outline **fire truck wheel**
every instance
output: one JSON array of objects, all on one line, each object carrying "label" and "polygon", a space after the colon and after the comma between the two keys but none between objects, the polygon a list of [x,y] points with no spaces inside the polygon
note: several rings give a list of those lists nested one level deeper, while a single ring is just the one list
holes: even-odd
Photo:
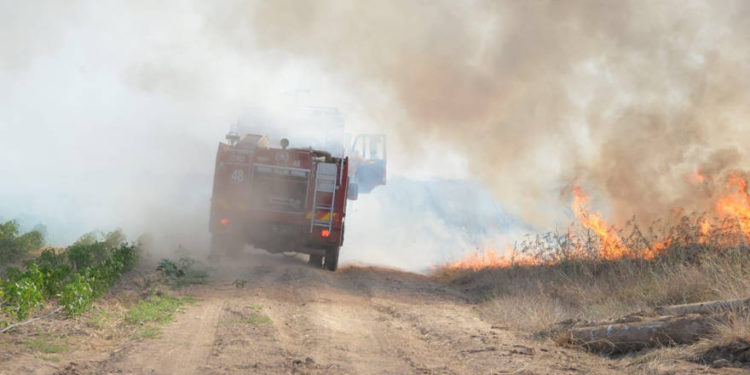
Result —
[{"label": "fire truck wheel", "polygon": [[339,246],[335,246],[327,249],[325,257],[325,269],[331,271],[335,271],[337,268],[339,252]]},{"label": "fire truck wheel", "polygon": [[310,254],[308,263],[313,266],[318,268],[322,268],[323,260],[323,256],[319,255],[311,255]]},{"label": "fire truck wheel", "polygon": [[242,251],[244,247],[244,243],[243,239],[237,236],[227,235],[216,235],[212,237],[211,251],[209,257],[213,261],[217,261],[222,258],[236,259]]}]

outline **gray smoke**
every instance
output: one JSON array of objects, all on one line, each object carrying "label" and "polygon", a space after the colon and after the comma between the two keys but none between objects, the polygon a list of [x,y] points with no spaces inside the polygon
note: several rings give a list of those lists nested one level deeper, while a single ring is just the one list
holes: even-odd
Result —
[{"label": "gray smoke", "polygon": [[368,97],[362,87],[376,86],[390,99],[384,102],[373,101],[367,110],[403,142],[417,160],[435,140],[466,156],[471,174],[484,181],[511,211],[531,223],[549,227],[563,212],[558,189],[566,183],[581,183],[608,206],[618,222],[633,215],[645,220],[663,216],[675,207],[690,211],[707,209],[705,195],[683,178],[724,152],[740,155],[723,167],[747,167],[743,145],[750,141],[746,123],[750,69],[747,65],[750,7],[746,1],[468,1],[375,1],[283,1],[239,3],[213,11],[207,25],[217,42],[239,50],[254,43],[282,58],[307,58],[319,62],[332,74],[348,84],[350,94],[366,104]]}]

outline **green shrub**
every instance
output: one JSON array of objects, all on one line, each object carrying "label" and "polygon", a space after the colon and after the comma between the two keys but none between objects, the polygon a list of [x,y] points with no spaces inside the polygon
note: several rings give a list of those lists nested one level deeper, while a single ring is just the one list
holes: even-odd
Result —
[{"label": "green shrub", "polygon": [[90,245],[81,243],[77,243],[67,248],[67,255],[70,262],[76,271],[80,271],[87,268],[91,267],[93,264],[93,256],[91,250]]},{"label": "green shrub", "polygon": [[177,266],[174,262],[165,258],[160,260],[159,264],[156,269],[165,276],[169,278],[178,278],[184,276],[184,271]]},{"label": "green shrub", "polygon": [[11,281],[14,282],[20,278],[22,274],[22,272],[16,267],[14,267],[10,266],[12,267],[7,267],[5,270],[5,274],[7,281]]},{"label": "green shrub", "polygon": [[65,262],[66,256],[64,252],[58,254],[52,249],[45,249],[39,257],[27,263],[27,267],[31,263],[36,264],[43,275],[43,288],[46,298],[51,298],[59,294],[63,285],[72,272],[72,267]]},{"label": "green shrub", "polygon": [[44,277],[36,265],[32,263],[29,267],[26,272],[22,273],[11,280],[6,281],[3,285],[5,302],[3,308],[18,319],[24,319],[28,316],[30,311],[40,307],[45,297],[43,287],[44,281]]},{"label": "green shrub", "polygon": [[[4,309],[19,319],[26,318],[31,310],[39,307],[45,299],[57,297],[70,315],[79,315],[89,308],[94,298],[102,295],[119,280],[124,273],[132,269],[136,264],[138,255],[135,246],[126,243],[123,234],[118,230],[101,237],[95,233],[86,234],[64,251],[58,252],[52,249],[43,250],[39,257],[24,262],[26,269],[23,273],[16,267],[5,268],[6,281],[0,283],[0,299]],[[17,228],[7,225],[8,233],[17,234]]]},{"label": "green shrub", "polygon": [[59,264],[61,265],[53,266],[45,265],[39,268],[43,275],[43,291],[46,298],[51,298],[56,296],[60,293],[65,282],[72,272],[72,268],[66,264]]},{"label": "green shrub", "polygon": [[19,236],[19,231],[18,224],[12,220],[4,223],[0,224],[0,265],[10,264],[19,260],[30,251],[38,248],[42,246],[44,242],[42,233],[35,230]]},{"label": "green shrub", "polygon": [[135,267],[138,257],[135,245],[124,243],[122,243],[118,249],[114,251],[112,257],[122,263],[123,267],[122,271],[123,273],[127,272],[131,270]]},{"label": "green shrub", "polygon": [[208,271],[198,262],[191,258],[184,257],[179,259],[176,263],[168,259],[162,259],[159,263],[157,269],[167,280],[175,285],[180,286],[192,284],[202,284],[208,276]]},{"label": "green shrub", "polygon": [[79,315],[88,310],[94,298],[94,291],[91,285],[91,280],[84,275],[74,274],[70,281],[64,286],[60,297],[60,301],[64,306],[67,312],[73,316]]}]

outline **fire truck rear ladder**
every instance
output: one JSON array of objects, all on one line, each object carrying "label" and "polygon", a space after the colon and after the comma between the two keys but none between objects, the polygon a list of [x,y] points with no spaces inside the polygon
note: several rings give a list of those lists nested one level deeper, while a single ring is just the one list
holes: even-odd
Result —
[{"label": "fire truck rear ladder", "polygon": [[[313,196],[313,207],[311,215],[311,219],[310,232],[312,233],[315,227],[322,227],[326,229],[330,232],[332,228],[334,220],[334,209],[336,194],[338,188],[337,179],[338,171],[337,164],[333,163],[319,163],[316,170],[315,185]],[[331,205],[318,203],[318,192],[331,193]],[[328,211],[327,219],[319,220],[316,213],[323,210]]]}]

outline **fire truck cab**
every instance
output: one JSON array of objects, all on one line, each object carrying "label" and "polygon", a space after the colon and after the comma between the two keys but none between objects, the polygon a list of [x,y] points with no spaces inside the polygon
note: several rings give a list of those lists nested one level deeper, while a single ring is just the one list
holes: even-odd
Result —
[{"label": "fire truck cab", "polygon": [[289,148],[289,141],[283,138],[279,147],[270,147],[267,136],[230,133],[227,137],[227,142],[220,142],[217,152],[209,228],[212,235],[212,258],[222,255],[235,256],[248,244],[272,252],[284,252],[291,251],[309,254],[311,264],[333,271],[337,268],[339,251],[344,239],[347,198],[356,199],[357,187],[349,181],[349,158],[332,156],[330,152],[309,148]]}]

